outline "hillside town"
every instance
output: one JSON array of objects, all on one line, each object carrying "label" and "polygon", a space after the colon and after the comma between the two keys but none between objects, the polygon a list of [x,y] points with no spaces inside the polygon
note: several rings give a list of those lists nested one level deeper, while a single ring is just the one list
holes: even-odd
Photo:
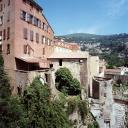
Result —
[{"label": "hillside town", "polygon": [[[101,59],[98,55],[93,55],[86,51],[81,50],[81,46],[79,44],[72,42],[67,42],[64,40],[56,37],[53,29],[49,22],[46,18],[43,12],[43,8],[34,0],[0,0],[0,51],[4,60],[4,71],[8,74],[10,81],[10,87],[12,95],[22,95],[27,86],[31,84],[36,77],[39,77],[42,84],[47,84],[50,88],[53,99],[59,99],[59,95],[60,91],[56,86],[56,73],[59,69],[64,68],[69,69],[74,78],[78,80],[80,83],[81,92],[80,96],[82,101],[88,103],[89,110],[93,118],[98,124],[99,128],[127,128],[128,126],[128,89],[128,67],[120,66],[122,67],[115,67],[111,69],[107,67],[107,63],[105,59]],[[91,128],[79,123],[79,116],[75,112],[70,115],[71,120],[78,122],[78,124],[73,126],[73,128]],[[100,43],[94,44],[87,43],[85,47],[97,49],[98,50]],[[75,96],[70,95],[71,98]],[[109,53],[110,49],[107,49]]]}]

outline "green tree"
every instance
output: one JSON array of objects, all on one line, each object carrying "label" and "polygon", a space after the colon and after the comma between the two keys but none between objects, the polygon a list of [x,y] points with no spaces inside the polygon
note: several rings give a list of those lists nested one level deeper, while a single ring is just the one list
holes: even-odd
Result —
[{"label": "green tree", "polygon": [[11,96],[11,93],[9,81],[8,77],[4,70],[4,66],[3,68],[4,62],[2,57],[0,54],[0,128],[12,128],[17,127],[19,122],[22,111],[20,104],[20,101],[18,97]]},{"label": "green tree", "polygon": [[80,94],[81,90],[80,92],[81,88],[80,90],[80,82],[76,79],[74,79],[69,69],[65,67],[63,68],[61,68],[57,70],[55,74],[56,76],[56,86],[58,90],[65,93],[69,95],[76,95]]},{"label": "green tree", "polygon": [[22,98],[22,102],[24,107],[24,110],[26,114],[24,120],[25,120],[23,128],[25,127],[30,128],[68,128],[69,124],[67,115],[62,106],[60,101],[51,101],[51,95],[49,87],[46,85],[42,85],[42,84],[39,79],[40,78],[36,78],[29,87],[25,90]]}]

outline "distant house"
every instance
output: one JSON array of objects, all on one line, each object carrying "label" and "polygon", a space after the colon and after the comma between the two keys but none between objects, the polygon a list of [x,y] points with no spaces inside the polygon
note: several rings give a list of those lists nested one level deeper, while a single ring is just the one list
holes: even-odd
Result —
[{"label": "distant house", "polygon": [[122,83],[128,83],[128,68],[124,67],[118,67],[120,68],[112,69],[106,69],[105,71],[105,75],[107,78],[111,78],[117,82],[118,81],[120,81]]}]

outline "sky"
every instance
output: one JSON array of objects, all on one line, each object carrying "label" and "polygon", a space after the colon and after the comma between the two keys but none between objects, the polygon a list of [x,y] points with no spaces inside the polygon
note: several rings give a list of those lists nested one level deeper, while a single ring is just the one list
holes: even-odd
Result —
[{"label": "sky", "polygon": [[55,33],[55,35],[63,35],[75,33],[85,33],[96,34],[105,35],[123,33],[128,33],[128,0],[37,0],[38,3],[43,7],[43,11],[45,15],[53,29]]}]

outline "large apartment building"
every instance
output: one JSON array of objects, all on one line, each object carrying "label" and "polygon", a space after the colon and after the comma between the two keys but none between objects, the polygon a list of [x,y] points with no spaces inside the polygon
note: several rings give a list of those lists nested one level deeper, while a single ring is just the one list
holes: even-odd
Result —
[{"label": "large apartment building", "polygon": [[34,0],[0,0],[0,52],[1,50],[4,58],[4,63],[5,69],[14,80],[11,80],[13,86],[13,83],[15,86],[15,71],[18,70],[24,70],[28,71],[44,69],[49,67],[49,62],[45,59],[51,54],[52,50],[52,44],[54,36],[54,32],[48,22],[43,13],[43,10],[41,6],[37,4]]}]

